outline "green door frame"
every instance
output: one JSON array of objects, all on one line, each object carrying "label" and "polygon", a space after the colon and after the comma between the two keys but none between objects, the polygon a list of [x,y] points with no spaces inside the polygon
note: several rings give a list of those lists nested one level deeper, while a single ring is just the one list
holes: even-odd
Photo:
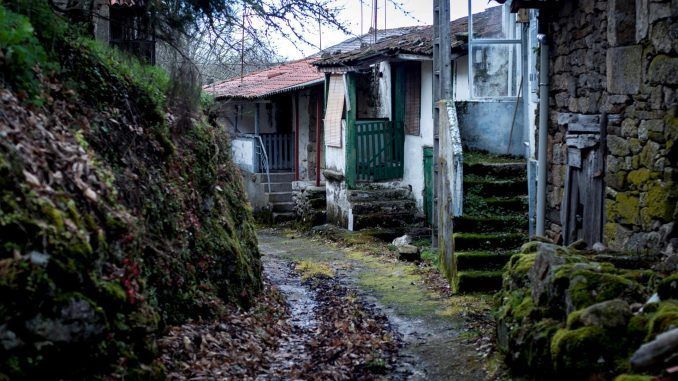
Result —
[{"label": "green door frame", "polygon": [[345,144],[346,148],[345,179],[346,185],[348,189],[354,189],[356,184],[357,151],[356,146],[356,92],[356,84],[355,73],[347,72],[345,75],[347,87],[347,95],[346,124],[346,140]]}]

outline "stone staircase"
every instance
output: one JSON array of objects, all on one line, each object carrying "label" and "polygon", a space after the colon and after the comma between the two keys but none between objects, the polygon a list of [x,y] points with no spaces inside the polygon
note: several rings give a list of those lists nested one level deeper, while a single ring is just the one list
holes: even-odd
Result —
[{"label": "stone staircase", "polygon": [[357,231],[362,229],[379,227],[386,228],[399,228],[416,222],[418,218],[418,214],[415,201],[409,187],[403,187],[389,183],[371,183],[367,184],[359,184],[357,189],[348,191],[348,200],[351,205],[353,216],[353,230]]},{"label": "stone staircase", "polygon": [[267,176],[264,174],[262,177],[262,185],[264,190],[268,197],[269,203],[271,206],[273,224],[289,221],[295,219],[292,185],[294,178],[294,173],[280,172],[272,172],[270,175],[270,190]]},{"label": "stone staircase", "polygon": [[520,159],[516,159],[473,153],[464,165],[464,215],[454,219],[454,236],[457,273],[453,286],[457,292],[492,292],[501,288],[502,280],[502,269],[509,259],[513,251],[528,239],[526,163]]}]

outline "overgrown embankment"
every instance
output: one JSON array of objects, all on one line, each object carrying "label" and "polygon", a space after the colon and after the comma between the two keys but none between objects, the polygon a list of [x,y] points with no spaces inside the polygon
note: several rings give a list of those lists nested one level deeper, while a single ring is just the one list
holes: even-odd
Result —
[{"label": "overgrown embankment", "polygon": [[146,66],[83,37],[78,26],[57,18],[44,0],[17,0],[0,4],[0,379],[89,379],[109,375],[126,379],[162,377],[162,367],[153,362],[156,356],[154,335],[166,324],[222,314],[225,301],[247,305],[261,289],[259,256],[251,217],[238,172],[230,161],[226,137],[210,125],[199,111],[180,112],[169,107],[166,93],[171,84],[163,70]]},{"label": "overgrown embankment", "polygon": [[[526,373],[535,377],[568,380],[652,380],[666,369],[678,364],[675,354],[678,342],[662,339],[662,334],[676,335],[678,331],[678,276],[665,274],[649,269],[643,257],[614,254],[603,254],[536,241],[524,245],[520,253],[513,256],[506,269],[498,322],[498,341],[511,367],[518,373]],[[622,373],[636,374],[618,377]]]}]

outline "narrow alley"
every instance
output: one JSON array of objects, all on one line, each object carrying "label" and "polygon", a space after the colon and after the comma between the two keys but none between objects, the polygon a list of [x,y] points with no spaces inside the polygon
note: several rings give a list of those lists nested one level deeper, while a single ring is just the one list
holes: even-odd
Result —
[{"label": "narrow alley", "polygon": [[[336,282],[356,293],[356,297],[368,305],[371,313],[387,316],[389,327],[402,346],[386,377],[392,379],[424,380],[429,379],[468,380],[483,380],[494,379],[488,373],[497,369],[487,369],[488,350],[490,346],[492,331],[481,325],[481,320],[490,320],[490,316],[482,316],[484,303],[481,296],[446,296],[428,287],[414,264],[386,258],[375,252],[381,249],[388,251],[385,245],[376,243],[343,247],[315,238],[294,233],[266,229],[258,232],[264,267],[264,273],[286,298],[291,310],[290,322],[296,329],[307,332],[305,340],[312,340],[317,312],[315,286],[311,283],[299,281],[299,274],[289,270],[299,263],[310,263],[317,268],[327,268]],[[303,355],[305,349],[300,344],[296,349]]]}]

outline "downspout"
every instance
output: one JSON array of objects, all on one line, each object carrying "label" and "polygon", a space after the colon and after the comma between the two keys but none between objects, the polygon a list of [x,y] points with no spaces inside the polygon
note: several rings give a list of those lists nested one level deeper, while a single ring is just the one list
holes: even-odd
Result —
[{"label": "downspout", "polygon": [[538,156],[537,191],[536,230],[536,236],[545,236],[546,189],[547,171],[547,156],[549,104],[549,47],[547,38],[545,34],[538,34],[538,40],[540,45],[539,94]]},{"label": "downspout", "polygon": [[320,160],[321,156],[320,152],[321,148],[320,136],[321,136],[320,132],[321,124],[321,95],[318,95],[316,99],[316,160],[315,179],[315,183],[316,187],[320,187]]}]

